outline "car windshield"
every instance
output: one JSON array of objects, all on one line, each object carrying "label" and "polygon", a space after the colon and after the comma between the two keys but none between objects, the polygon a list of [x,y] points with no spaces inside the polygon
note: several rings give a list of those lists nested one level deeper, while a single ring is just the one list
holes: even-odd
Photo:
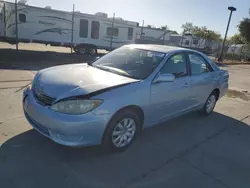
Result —
[{"label": "car windshield", "polygon": [[128,77],[141,80],[147,78],[155,69],[163,59],[164,58],[166,54],[164,53],[133,48],[129,47],[123,47],[113,51],[99,59],[93,63],[92,64],[94,67]]}]

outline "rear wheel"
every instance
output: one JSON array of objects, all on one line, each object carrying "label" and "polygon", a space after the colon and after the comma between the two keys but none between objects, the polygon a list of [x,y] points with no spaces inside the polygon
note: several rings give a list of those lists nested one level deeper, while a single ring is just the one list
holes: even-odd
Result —
[{"label": "rear wheel", "polygon": [[210,115],[213,111],[215,107],[217,100],[217,96],[216,92],[212,92],[208,98],[205,104],[204,105],[202,111],[201,109],[201,114],[204,115]]},{"label": "rear wheel", "polygon": [[93,56],[97,54],[97,47],[93,45],[83,44],[81,45],[77,45],[79,46],[74,47],[74,51],[79,54],[88,54]]},{"label": "rear wheel", "polygon": [[120,112],[115,115],[110,122],[105,133],[103,140],[103,145],[106,150],[111,150],[119,152],[123,151],[129,147],[132,143],[140,131],[140,129],[141,121],[139,117],[135,112],[127,110]]}]

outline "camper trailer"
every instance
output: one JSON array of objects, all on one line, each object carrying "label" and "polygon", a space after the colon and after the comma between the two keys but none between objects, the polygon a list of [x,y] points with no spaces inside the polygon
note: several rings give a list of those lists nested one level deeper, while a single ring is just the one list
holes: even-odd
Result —
[{"label": "camper trailer", "polygon": [[[19,42],[31,42],[47,44],[54,46],[62,46],[69,47],[73,44],[75,52],[82,53],[89,53],[93,55],[97,52],[97,49],[102,49],[111,50],[126,44],[134,43],[136,38],[136,28],[139,24],[137,22],[127,21],[120,18],[108,18],[107,14],[99,12],[93,15],[77,12],[74,13],[70,12],[55,10],[50,7],[41,8],[22,4],[17,4],[18,36]],[[2,2],[4,5],[1,12],[4,24],[4,37],[0,37],[10,43],[16,43],[15,4],[8,2]]]},{"label": "camper trailer", "polygon": [[151,28],[138,26],[137,29],[136,39],[137,43],[157,44],[162,44],[160,45],[166,44],[167,40],[168,42],[170,38],[170,33],[169,33],[166,31],[162,30],[158,28]]}]

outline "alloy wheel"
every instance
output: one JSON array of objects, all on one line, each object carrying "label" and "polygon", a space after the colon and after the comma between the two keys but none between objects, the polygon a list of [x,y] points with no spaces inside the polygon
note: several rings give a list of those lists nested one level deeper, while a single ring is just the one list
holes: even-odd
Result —
[{"label": "alloy wheel", "polygon": [[212,112],[213,108],[214,109],[216,102],[216,97],[213,95],[211,95],[208,100],[206,106],[206,112],[208,113]]},{"label": "alloy wheel", "polygon": [[134,120],[130,118],[125,118],[121,120],[121,121],[117,123],[112,133],[112,142],[115,147],[120,148],[127,146],[133,139],[135,135],[136,131],[136,124]]}]

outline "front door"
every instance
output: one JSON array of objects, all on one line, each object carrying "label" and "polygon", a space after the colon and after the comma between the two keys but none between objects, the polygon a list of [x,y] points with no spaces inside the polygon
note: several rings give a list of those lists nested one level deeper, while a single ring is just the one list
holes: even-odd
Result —
[{"label": "front door", "polygon": [[177,115],[177,114],[182,112],[192,106],[190,99],[189,101],[190,95],[190,77],[188,73],[186,55],[183,53],[178,53],[171,56],[167,61],[158,74],[174,74],[176,79],[172,82],[168,82],[152,83],[151,88],[151,92],[150,105],[151,107],[150,112],[151,123],[156,123],[157,121],[161,121],[173,115]]}]

